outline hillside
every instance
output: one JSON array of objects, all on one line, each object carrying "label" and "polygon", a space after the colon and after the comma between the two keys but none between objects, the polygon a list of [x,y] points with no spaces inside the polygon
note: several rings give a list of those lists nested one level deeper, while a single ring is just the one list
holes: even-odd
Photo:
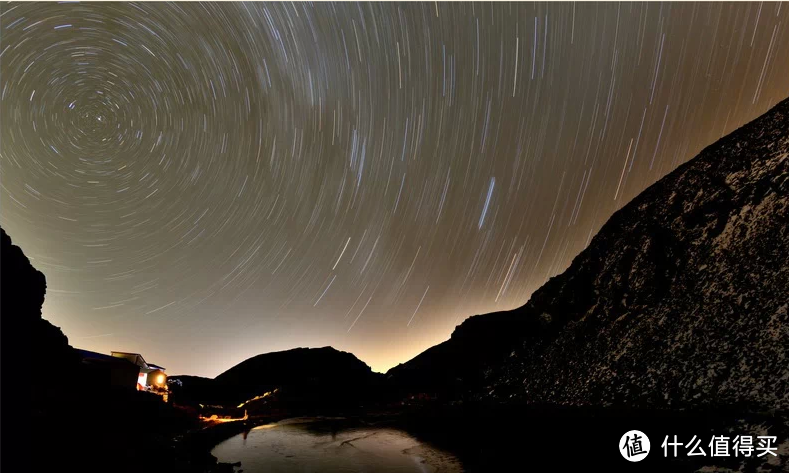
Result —
[{"label": "hillside", "polygon": [[619,405],[657,407],[745,405],[758,409],[789,409],[789,310],[789,158],[789,100],[784,100],[764,115],[703,150],[699,155],[664,177],[614,214],[563,274],[556,276],[535,292],[527,304],[512,311],[471,317],[457,328],[450,339],[386,373],[389,380],[415,391],[434,391],[474,397],[492,396],[529,402],[571,405]]}]

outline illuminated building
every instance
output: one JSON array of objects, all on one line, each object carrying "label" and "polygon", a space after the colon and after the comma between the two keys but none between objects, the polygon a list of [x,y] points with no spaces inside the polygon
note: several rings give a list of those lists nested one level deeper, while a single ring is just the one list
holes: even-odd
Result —
[{"label": "illuminated building", "polygon": [[83,350],[78,350],[82,358],[82,363],[89,369],[94,380],[101,384],[112,387],[135,388],[139,391],[146,391],[161,395],[166,399],[168,394],[167,379],[165,368],[145,361],[141,354],[114,351],[109,355]]}]

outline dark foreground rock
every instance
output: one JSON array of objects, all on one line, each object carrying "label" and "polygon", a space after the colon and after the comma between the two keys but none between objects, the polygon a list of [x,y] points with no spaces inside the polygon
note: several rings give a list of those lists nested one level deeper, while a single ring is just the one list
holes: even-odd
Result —
[{"label": "dark foreground rock", "polygon": [[46,280],[43,274],[34,268],[18,246],[13,245],[10,238],[4,230],[0,228],[0,306],[0,369],[2,392],[0,399],[2,414],[0,438],[2,442],[2,470],[19,461],[29,461],[36,447],[31,443],[33,425],[46,419],[50,406],[61,405],[61,396],[69,384],[74,380],[69,378],[78,368],[79,358],[60,329],[42,318],[41,310],[46,290]]},{"label": "dark foreground rock", "polygon": [[[786,418],[769,414],[748,414],[736,409],[657,410],[616,407],[576,407],[514,403],[478,402],[473,401],[454,405],[439,403],[405,411],[387,422],[406,431],[418,439],[457,455],[467,473],[499,471],[532,471],[615,472],[622,471],[690,473],[707,472],[774,473],[787,471],[788,442],[777,448],[778,456],[758,456],[762,452],[755,452],[746,458],[742,455],[713,456],[708,444],[713,436],[729,436],[729,444],[736,435],[772,435],[789,440],[789,425]],[[628,463],[621,454],[619,440],[624,433],[636,429],[647,435],[651,443],[647,457],[637,463]],[[704,456],[688,456],[688,445],[695,435],[700,441]],[[680,444],[675,458],[670,446],[666,456],[661,445],[667,435],[672,443],[675,435]]]},{"label": "dark foreground rock", "polygon": [[220,473],[232,471],[231,465],[220,465],[210,454],[210,448],[192,448],[202,443],[178,442],[182,438],[192,439],[192,432],[200,432],[200,424],[196,417],[163,402],[159,396],[130,389],[114,389],[95,380],[61,330],[42,318],[41,310],[46,290],[46,277],[32,266],[19,247],[13,245],[9,236],[1,228],[2,245],[0,252],[1,273],[0,348],[1,402],[0,467],[2,471],[52,472],[56,471],[109,472],[155,471]]}]

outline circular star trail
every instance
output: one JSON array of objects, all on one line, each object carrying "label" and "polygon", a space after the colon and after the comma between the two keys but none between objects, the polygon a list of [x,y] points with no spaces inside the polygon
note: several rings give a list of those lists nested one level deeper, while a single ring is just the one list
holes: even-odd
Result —
[{"label": "circular star trail", "polygon": [[102,351],[134,350],[178,373],[213,375],[253,354],[296,347],[329,345],[352,352],[377,370],[384,370],[447,338],[454,326],[472,314],[519,307],[548,278],[564,270],[609,216],[643,189],[717,139],[760,114],[789,94],[788,12],[780,3],[582,4],[381,3],[35,4],[3,4],[0,25],[2,224],[49,280],[43,315],[63,328],[73,346]]}]

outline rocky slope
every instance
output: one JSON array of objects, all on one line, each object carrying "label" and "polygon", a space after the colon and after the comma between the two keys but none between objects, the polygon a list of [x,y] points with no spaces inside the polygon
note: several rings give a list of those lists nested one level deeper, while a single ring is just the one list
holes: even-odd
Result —
[{"label": "rocky slope", "polygon": [[[548,281],[525,306],[509,312],[471,317],[457,328],[452,338],[387,373],[388,378],[416,390],[431,390],[568,405],[619,405],[653,407],[676,407],[742,405],[758,409],[789,409],[789,100],[784,100],[763,116],[729,134],[643,192],[611,217],[566,272]],[[437,373],[442,373],[440,384],[427,381]],[[464,364],[453,363],[455,356],[463,357]]]}]

